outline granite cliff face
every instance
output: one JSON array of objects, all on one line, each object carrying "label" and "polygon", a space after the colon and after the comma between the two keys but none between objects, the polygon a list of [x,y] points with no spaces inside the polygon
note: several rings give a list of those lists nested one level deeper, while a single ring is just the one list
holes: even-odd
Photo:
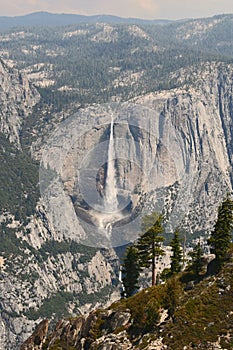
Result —
[{"label": "granite cliff face", "polygon": [[[12,236],[19,248],[10,255],[3,254],[0,276],[1,305],[0,344],[0,349],[18,349],[23,340],[30,335],[35,322],[40,322],[41,316],[56,320],[58,315],[69,315],[84,314],[93,308],[107,304],[119,298],[120,294],[117,286],[118,282],[116,274],[118,267],[118,262],[113,252],[99,251],[80,246],[74,241],[57,241],[55,232],[49,227],[42,212],[38,209],[38,218],[32,218],[26,229],[17,227],[17,238]],[[24,238],[30,230],[29,238]]]},{"label": "granite cliff face", "polygon": [[[40,321],[41,311],[43,308],[46,316],[54,319],[55,313],[70,314],[85,313],[95,306],[99,306],[119,298],[117,272],[119,264],[114,251],[99,251],[95,249],[88,249],[78,244],[78,236],[66,235],[55,230],[42,203],[38,202],[37,206],[28,217],[22,217],[14,212],[6,209],[1,205],[0,223],[1,227],[0,282],[0,349],[18,349],[23,340],[30,334],[35,320]],[[0,129],[4,143],[4,135],[13,143],[12,148],[6,149],[5,143],[1,145],[3,153],[3,164],[9,165],[7,156],[8,152],[12,163],[15,158],[19,162],[15,170],[20,180],[18,185],[22,187],[17,193],[21,191],[22,196],[29,199],[26,186],[24,182],[23,161],[30,160],[29,156],[22,158],[20,134],[22,125],[26,118],[31,118],[30,113],[41,97],[36,89],[28,82],[27,77],[16,70],[8,67],[1,60],[0,65],[1,87],[0,99],[1,103]],[[11,173],[7,174],[8,178],[3,178],[4,171],[1,175],[1,181],[11,183],[12,188],[17,185],[12,182]],[[4,190],[1,185],[0,203],[3,205]],[[37,174],[37,183],[39,178]]]},{"label": "granite cliff face", "polygon": [[[200,229],[207,233],[216,217],[216,206],[226,193],[232,191],[232,78],[233,74],[232,65],[213,64],[205,64],[198,69],[177,72],[176,78],[182,82],[184,88],[149,95],[138,99],[136,103],[144,103],[157,111],[160,117],[158,122],[159,138],[169,151],[169,156],[165,151],[161,153],[165,160],[165,165],[169,158],[175,165],[168,170],[169,176],[166,172],[166,168],[162,169],[170,185],[175,179],[180,187],[178,191],[175,205],[181,204],[177,209],[182,211],[182,203],[185,206],[181,223],[191,233]],[[168,177],[173,173],[173,178]],[[176,175],[173,170],[176,169]],[[170,209],[168,205],[168,213]]]},{"label": "granite cliff face", "polygon": [[0,120],[0,131],[9,137],[10,141],[13,142],[19,146],[20,142],[19,134],[21,126],[23,121],[32,111],[33,106],[38,102],[40,97],[39,94],[33,86],[29,82],[25,74],[21,73],[17,70],[13,68],[9,68],[1,59],[0,61],[0,83],[1,87],[0,98],[1,103]]},{"label": "granite cliff face", "polygon": [[[151,93],[120,104],[102,105],[93,105],[81,110],[54,132],[49,147],[42,150],[44,165],[49,165],[49,169],[59,175],[59,181],[49,181],[49,186],[45,188],[44,195],[38,204],[35,214],[23,225],[8,213],[0,218],[18,248],[1,259],[0,286],[1,301],[0,348],[10,350],[19,348],[20,344],[31,334],[36,319],[38,324],[43,318],[66,315],[77,315],[115,300],[120,296],[117,272],[119,263],[113,250],[99,250],[93,247],[80,246],[80,240],[85,242],[85,231],[80,219],[80,209],[88,213],[81,199],[86,190],[85,186],[80,189],[80,179],[76,174],[79,169],[87,187],[92,186],[96,195],[101,197],[101,189],[105,180],[107,144],[112,111],[115,113],[114,132],[116,143],[116,170],[120,194],[127,204],[130,196],[131,211],[138,207],[143,211],[160,210],[164,208],[167,218],[167,231],[179,224],[186,229],[190,237],[199,230],[206,235],[213,225],[217,212],[217,206],[227,192],[232,190],[232,129],[233,66],[224,64],[212,63],[175,72],[171,78],[180,82],[180,88],[171,90]],[[7,86],[14,85],[11,91],[13,101],[19,99],[19,105],[25,116],[38,99],[38,95],[34,89],[29,90],[26,80],[12,84],[15,78],[2,64],[3,99],[7,113],[1,119],[1,129],[13,142],[19,143],[18,131],[22,121],[19,111],[16,107],[9,107],[6,100]],[[92,174],[96,175],[94,184],[90,182]],[[93,159],[104,160],[92,165]],[[97,145],[104,144],[99,153]],[[89,152],[97,147],[96,153]],[[62,305],[61,309],[57,309],[57,305]],[[43,323],[44,330],[48,326]]]},{"label": "granite cliff face", "polygon": [[[46,204],[51,211],[54,223],[60,227],[60,231],[79,235],[86,243],[83,231],[73,225],[69,230],[68,219],[74,216],[74,207],[79,217],[99,225],[98,212],[92,209],[98,208],[101,203],[101,192],[105,185],[108,143],[111,114],[114,118],[114,131],[115,163],[118,193],[123,199],[123,206],[131,202],[131,211],[138,207],[144,212],[164,209],[167,219],[167,231],[181,225],[189,235],[200,230],[207,235],[211,229],[216,218],[216,208],[226,193],[232,191],[232,66],[214,63],[204,65],[197,69],[176,72],[176,79],[181,80],[182,88],[152,93],[121,104],[94,105],[81,110],[63,124],[49,140],[42,157],[42,164],[57,173],[53,180],[47,183],[48,189],[44,196]],[[62,208],[57,204],[62,201],[66,208],[66,216],[62,212]],[[60,216],[64,218],[62,225],[57,221]],[[113,245],[117,245],[119,241],[113,241]],[[95,239],[93,244],[98,244]],[[130,230],[128,225],[126,230]]]}]

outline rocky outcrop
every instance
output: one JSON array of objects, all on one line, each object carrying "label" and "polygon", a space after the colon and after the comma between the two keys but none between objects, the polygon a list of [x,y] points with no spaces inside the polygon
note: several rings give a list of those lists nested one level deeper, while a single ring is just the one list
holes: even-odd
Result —
[{"label": "rocky outcrop", "polygon": [[[76,318],[69,320],[60,320],[56,325],[52,333],[48,333],[48,321],[42,321],[36,328],[33,334],[25,342],[20,348],[20,350],[40,350],[43,343],[44,345],[43,349],[52,349],[55,344],[63,344],[67,347],[74,347],[77,349],[109,349],[111,350],[128,349],[132,348],[132,344],[129,340],[125,331],[114,334],[115,331],[121,328],[129,327],[131,315],[129,310],[126,312],[106,310],[92,312],[86,319],[83,317]],[[99,337],[102,333],[103,337]]]},{"label": "rocky outcrop", "polygon": [[37,327],[35,331],[31,337],[25,342],[21,348],[21,350],[41,350],[44,342],[45,342],[46,337],[48,330],[49,323],[47,320],[43,320]]},{"label": "rocky outcrop", "polygon": [[39,100],[39,94],[33,86],[29,82],[25,74],[21,73],[17,70],[13,68],[9,68],[0,58],[0,84],[1,88],[0,95],[1,106],[0,117],[0,131],[9,137],[10,141],[14,143],[19,146],[20,142],[19,137],[19,133],[23,120],[28,117],[31,112],[33,107]]},{"label": "rocky outcrop", "polygon": [[[50,319],[57,319],[58,314],[70,315],[71,317],[78,314],[85,314],[94,308],[109,304],[120,297],[118,282],[116,275],[118,267],[118,262],[114,252],[91,252],[86,248],[82,251],[72,242],[73,248],[71,250],[63,244],[52,241],[50,247],[43,245],[41,249],[37,251],[34,250],[25,252],[21,251],[17,256],[12,256],[4,260],[4,269],[0,271],[0,291],[2,298],[0,304],[1,309],[0,340],[0,348],[9,350],[18,349],[18,346],[31,334],[35,324],[41,321],[41,315]],[[63,252],[57,254],[56,250],[61,250],[62,248]],[[50,248],[54,246],[55,250]]]},{"label": "rocky outcrop", "polygon": [[[45,333],[41,324],[36,329],[32,336],[21,346],[20,350],[38,349],[37,344],[44,340],[43,350],[66,349],[89,350],[125,350],[134,349],[157,350],[212,349],[230,349],[233,337],[232,308],[233,301],[232,296],[232,273],[233,265],[229,261],[217,275],[207,276],[200,281],[195,280],[192,290],[184,292],[185,283],[179,285],[179,296],[176,300],[172,317],[168,317],[168,311],[165,306],[174,296],[171,286],[167,289],[166,284],[144,290],[130,298],[121,300],[113,304],[107,309],[99,309],[92,312],[86,317],[78,317],[71,319],[63,319],[59,321],[52,331]],[[44,321],[45,326],[48,321]]]}]

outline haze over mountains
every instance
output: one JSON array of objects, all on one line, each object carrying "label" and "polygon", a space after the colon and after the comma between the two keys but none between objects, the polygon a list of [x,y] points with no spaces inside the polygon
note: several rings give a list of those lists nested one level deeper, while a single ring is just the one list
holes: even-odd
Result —
[{"label": "haze over mountains", "polygon": [[11,16],[0,16],[0,29],[7,29],[13,27],[21,26],[25,27],[34,26],[64,26],[84,23],[88,23],[93,24],[99,22],[113,24],[155,24],[162,25],[167,24],[173,22],[172,20],[164,20],[160,19],[154,20],[148,20],[137,18],[126,18],[110,15],[96,15],[90,16],[71,14],[58,14],[46,12],[37,12],[26,15],[10,17]]}]

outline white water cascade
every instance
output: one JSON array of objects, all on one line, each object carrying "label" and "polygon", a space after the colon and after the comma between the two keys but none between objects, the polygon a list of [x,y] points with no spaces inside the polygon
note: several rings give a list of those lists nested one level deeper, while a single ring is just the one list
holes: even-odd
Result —
[{"label": "white water cascade", "polygon": [[114,121],[112,116],[111,120],[110,131],[110,135],[108,149],[107,169],[103,202],[104,206],[104,210],[105,214],[102,214],[101,221],[101,226],[104,227],[106,236],[109,239],[111,239],[112,231],[112,226],[114,222],[118,220],[121,216],[118,209],[117,188],[117,184],[115,164],[116,152],[115,153],[114,130]]},{"label": "white water cascade", "polygon": [[114,133],[114,121],[112,116],[110,130],[110,135],[108,151],[108,159],[107,170],[106,181],[104,199],[104,205],[106,212],[112,213],[118,210],[117,189],[116,179],[115,160],[116,156],[115,152]]}]

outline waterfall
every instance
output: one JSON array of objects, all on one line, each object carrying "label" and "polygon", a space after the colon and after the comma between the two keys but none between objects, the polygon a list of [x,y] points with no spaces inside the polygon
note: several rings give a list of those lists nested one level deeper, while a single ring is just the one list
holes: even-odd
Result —
[{"label": "waterfall", "polygon": [[104,202],[104,206],[106,211],[111,213],[117,211],[118,207],[117,192],[116,180],[115,161],[116,156],[115,154],[114,133],[114,124],[113,115],[111,119],[110,134],[108,150],[108,157],[107,170],[105,188]]},{"label": "waterfall", "polygon": [[121,285],[122,290],[121,294],[124,298],[126,296],[124,283],[123,282],[122,270],[122,266],[120,266],[119,269],[119,281]]}]

